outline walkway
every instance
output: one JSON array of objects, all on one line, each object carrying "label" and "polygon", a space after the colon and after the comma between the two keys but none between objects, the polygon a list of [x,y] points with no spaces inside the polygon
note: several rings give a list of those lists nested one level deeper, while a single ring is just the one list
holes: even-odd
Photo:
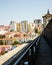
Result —
[{"label": "walkway", "polygon": [[36,54],[35,65],[52,65],[52,49],[51,48],[47,43],[43,37],[42,36],[40,41],[38,50]]}]

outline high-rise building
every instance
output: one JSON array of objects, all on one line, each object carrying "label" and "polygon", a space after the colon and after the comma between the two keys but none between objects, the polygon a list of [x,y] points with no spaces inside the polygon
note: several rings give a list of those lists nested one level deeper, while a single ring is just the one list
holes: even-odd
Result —
[{"label": "high-rise building", "polygon": [[21,24],[21,32],[28,32],[28,21],[22,21]]}]

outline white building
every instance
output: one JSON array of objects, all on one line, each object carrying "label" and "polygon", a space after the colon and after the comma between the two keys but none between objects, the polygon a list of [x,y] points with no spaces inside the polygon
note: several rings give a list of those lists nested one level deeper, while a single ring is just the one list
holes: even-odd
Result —
[{"label": "white building", "polygon": [[11,21],[9,25],[10,25],[10,31],[16,31],[16,22],[15,21]]},{"label": "white building", "polygon": [[0,35],[3,35],[9,31],[4,30],[0,30]]}]

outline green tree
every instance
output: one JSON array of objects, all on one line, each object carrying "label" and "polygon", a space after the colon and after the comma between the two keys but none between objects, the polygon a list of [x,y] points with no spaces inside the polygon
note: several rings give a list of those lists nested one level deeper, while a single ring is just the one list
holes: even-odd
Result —
[{"label": "green tree", "polygon": [[12,45],[20,44],[21,43],[15,40],[13,44]]},{"label": "green tree", "polygon": [[3,41],[1,39],[0,41],[0,45],[3,45]]},{"label": "green tree", "polygon": [[38,29],[36,27],[35,29],[35,33],[38,33]]},{"label": "green tree", "polygon": [[19,44],[19,42],[18,41],[14,41],[14,44]]}]

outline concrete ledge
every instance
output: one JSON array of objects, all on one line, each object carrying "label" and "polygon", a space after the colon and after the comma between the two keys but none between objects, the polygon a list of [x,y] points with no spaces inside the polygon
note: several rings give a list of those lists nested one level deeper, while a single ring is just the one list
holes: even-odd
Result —
[{"label": "concrete ledge", "polygon": [[1,65],[11,58],[12,57],[22,49],[29,44],[24,44],[26,43],[23,44],[12,50],[5,54],[0,57],[0,65]]}]

